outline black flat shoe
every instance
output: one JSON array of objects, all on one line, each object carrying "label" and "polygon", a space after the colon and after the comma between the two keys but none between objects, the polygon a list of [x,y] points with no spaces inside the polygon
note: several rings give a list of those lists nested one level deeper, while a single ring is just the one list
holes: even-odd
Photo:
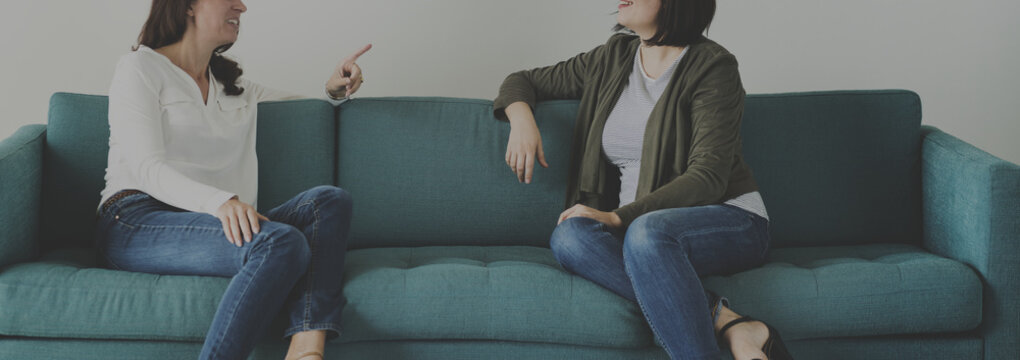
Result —
[{"label": "black flat shoe", "polygon": [[[765,353],[769,360],[793,360],[782,340],[778,331],[770,325],[761,321],[767,328],[769,332],[769,336],[766,341],[761,350]],[[720,343],[720,347],[728,346],[723,340],[727,330],[733,326],[743,322],[760,321],[749,316],[744,316],[728,323],[721,328],[717,334]]]}]

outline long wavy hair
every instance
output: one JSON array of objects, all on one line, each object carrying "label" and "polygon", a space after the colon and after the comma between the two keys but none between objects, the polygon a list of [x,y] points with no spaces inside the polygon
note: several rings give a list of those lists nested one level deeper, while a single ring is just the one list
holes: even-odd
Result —
[{"label": "long wavy hair", "polygon": [[[196,0],[153,0],[149,16],[145,23],[139,36],[138,44],[154,49],[160,48],[181,41],[187,28],[188,9]],[[224,85],[225,94],[235,96],[243,93],[244,89],[237,86],[237,81],[243,72],[238,63],[224,56],[224,52],[231,48],[232,43],[221,46],[214,50],[209,62],[209,66],[214,77]],[[137,50],[139,46],[134,46],[132,50]]]}]

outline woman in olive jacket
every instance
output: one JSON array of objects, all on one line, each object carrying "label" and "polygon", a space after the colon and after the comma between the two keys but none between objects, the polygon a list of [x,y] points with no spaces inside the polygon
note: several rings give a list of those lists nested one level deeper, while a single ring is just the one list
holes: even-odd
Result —
[{"label": "woman in olive jacket", "polygon": [[728,344],[736,360],[790,358],[775,329],[758,320],[740,316],[726,307],[726,300],[704,290],[698,276],[734,273],[762,265],[769,244],[768,215],[751,173],[741,154],[740,124],[745,96],[734,55],[702,35],[714,16],[715,0],[635,0],[619,3],[617,33],[603,45],[552,66],[514,73],[506,78],[494,103],[495,116],[512,124],[505,161],[521,182],[530,183],[535,162],[547,167],[532,109],[538,100],[581,99],[570,158],[566,208],[562,214],[549,244],[562,267],[639,304],[650,326],[672,359],[721,359],[717,337]]}]

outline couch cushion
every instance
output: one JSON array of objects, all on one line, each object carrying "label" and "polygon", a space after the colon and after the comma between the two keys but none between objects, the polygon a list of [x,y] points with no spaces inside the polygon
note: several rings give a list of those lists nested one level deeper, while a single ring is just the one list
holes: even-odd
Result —
[{"label": "couch cushion", "polygon": [[725,277],[709,277],[704,280],[705,286],[729,297],[734,310],[766,320],[781,330],[786,340],[906,334],[963,332],[975,329],[982,320],[982,283],[974,271],[963,263],[934,255],[914,246],[894,244],[852,246],[787,248],[770,251],[766,266]]},{"label": "couch cushion", "polygon": [[[519,247],[440,247],[363,249],[349,252],[346,268],[344,293],[348,300],[343,316],[343,342],[402,340],[494,340],[555,343],[620,348],[644,348],[652,345],[652,337],[637,306],[588,281],[563,272],[547,248]],[[849,247],[777,249],[771,253],[767,266],[733,275],[705,278],[706,286],[728,297],[736,310],[771,322],[789,340],[903,334],[958,332],[974,329],[981,320],[981,283],[970,267],[907,245],[866,245]],[[164,276],[91,268],[95,264],[90,250],[61,250],[46,255],[44,261],[13,266],[0,273],[0,335],[67,338],[202,340],[229,279],[212,277]]]},{"label": "couch cushion", "polygon": [[651,333],[636,305],[591,282],[564,272],[549,249],[534,247],[423,247],[415,248],[366,249],[350,252],[344,292],[349,302],[343,314],[347,341],[438,339],[481,340],[495,339],[508,341],[543,342],[610,347],[642,348],[652,345]]},{"label": "couch cushion", "polygon": [[537,165],[532,184],[520,184],[504,162],[510,124],[493,119],[492,101],[440,98],[353,99],[341,105],[339,112],[338,184],[353,194],[355,211],[353,216],[351,247],[368,247],[445,245],[521,245],[546,246],[557,216],[564,208],[569,149],[577,101],[556,101],[540,104],[535,110],[549,169]]},{"label": "couch cushion", "polygon": [[229,282],[230,278],[186,276],[164,276],[96,268],[96,253],[91,249],[60,249],[44,255],[40,261],[15,265],[0,271],[0,334],[16,336],[93,339],[131,339],[201,341],[210,325],[220,299]]},{"label": "couch cushion", "polygon": [[832,91],[827,92],[751,95],[747,97],[742,125],[743,153],[759,185],[771,219],[773,247],[837,245],[898,242],[919,244],[921,228],[920,173],[920,139],[921,105],[918,95],[909,91]]},{"label": "couch cushion", "polygon": [[[51,97],[44,155],[43,199],[41,225],[44,250],[70,246],[88,246],[92,244],[95,214],[105,182],[104,178],[109,147],[108,96],[56,93]],[[334,184],[335,144],[335,111],[330,104],[321,100],[299,100],[259,104],[257,150],[259,158],[259,205],[261,209],[268,209],[313,186]]]}]

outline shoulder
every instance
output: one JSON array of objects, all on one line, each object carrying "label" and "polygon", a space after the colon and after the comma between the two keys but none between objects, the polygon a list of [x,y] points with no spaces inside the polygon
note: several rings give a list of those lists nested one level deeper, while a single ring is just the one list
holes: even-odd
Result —
[{"label": "shoulder", "polygon": [[150,71],[155,69],[162,65],[163,61],[158,53],[144,46],[140,46],[138,50],[132,51],[120,57],[118,61],[118,68],[131,69],[135,69],[145,71]]},{"label": "shoulder", "polygon": [[712,90],[706,93],[727,96],[739,96],[742,100],[744,94],[737,61],[734,55],[724,47],[713,41],[703,37],[701,41],[691,44],[685,57],[690,57],[683,60],[686,76],[684,76],[685,88],[691,89],[696,92],[702,90]]},{"label": "shoulder", "polygon": [[710,66],[722,62],[736,64],[736,57],[726,48],[712,40],[702,36],[700,40],[693,43],[688,47],[688,52],[685,56],[690,57],[692,65],[697,65]]},{"label": "shoulder", "polygon": [[129,81],[134,82],[139,80],[154,88],[158,88],[161,84],[165,83],[171,69],[166,66],[166,59],[159,54],[145,47],[139,47],[139,49],[121,56],[117,63],[114,77],[116,81]]},{"label": "shoulder", "polygon": [[[604,67],[610,69],[622,68],[631,61],[640,43],[639,36],[623,33],[618,33],[611,36],[606,43],[599,46],[589,53],[591,59],[594,63],[599,64],[595,69],[601,69]],[[603,74],[603,70],[596,70]]]}]

